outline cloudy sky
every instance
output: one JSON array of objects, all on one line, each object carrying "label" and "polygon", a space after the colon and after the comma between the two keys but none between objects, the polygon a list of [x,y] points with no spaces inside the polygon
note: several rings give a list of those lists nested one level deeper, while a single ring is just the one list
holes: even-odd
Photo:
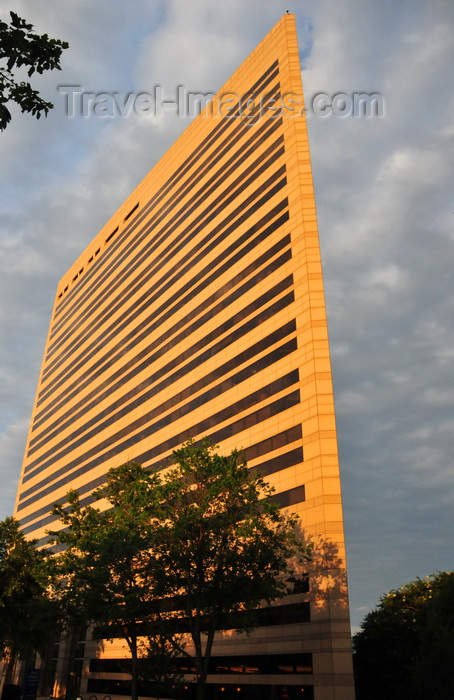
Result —
[{"label": "cloudy sky", "polygon": [[[335,387],[344,499],[352,620],[355,627],[385,591],[435,570],[453,569],[454,493],[454,307],[454,87],[454,5],[451,0],[382,2],[346,0],[286,0],[95,0],[10,0],[11,9],[35,24],[36,30],[71,42],[59,71],[38,78],[34,85],[56,106],[47,119],[37,120],[14,110],[13,121],[0,138],[0,519],[12,513],[27,431],[56,286],[60,277],[189,122],[169,107],[159,118],[131,113],[127,116],[68,116],[61,85],[75,85],[92,93],[152,92],[159,85],[167,99],[174,99],[178,84],[189,91],[215,92],[288,8],[297,19],[324,268]],[[336,114],[317,115],[312,108],[316,94],[352,96],[359,92],[381,95],[384,115],[371,117]]]}]

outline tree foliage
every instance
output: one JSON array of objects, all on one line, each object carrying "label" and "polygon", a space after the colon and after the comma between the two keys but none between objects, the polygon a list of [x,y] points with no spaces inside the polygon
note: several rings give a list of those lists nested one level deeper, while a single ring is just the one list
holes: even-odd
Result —
[{"label": "tree foliage", "polygon": [[303,555],[303,548],[295,533],[296,517],[284,515],[269,498],[274,490],[260,478],[251,474],[242,454],[235,450],[228,456],[218,455],[205,439],[199,447],[190,441],[173,454],[176,466],[166,475],[163,486],[165,514],[160,555],[165,565],[168,589],[181,596],[185,603],[185,613],[195,651],[195,663],[197,671],[198,698],[204,697],[206,679],[215,633],[223,628],[244,631],[255,626],[254,610],[264,601],[270,602],[284,595],[286,586],[283,574],[289,573],[289,562],[296,552]]},{"label": "tree foliage", "polygon": [[163,634],[157,633],[140,640],[139,647],[139,657],[138,672],[139,680],[146,683],[146,687],[151,685],[151,692],[147,693],[159,700],[161,696],[173,696],[176,689],[180,689],[183,679],[183,674],[180,669],[179,660],[185,647],[182,636],[172,634],[168,628]]},{"label": "tree foliage", "polygon": [[33,33],[33,25],[29,24],[15,13],[10,11],[10,23],[0,21],[0,130],[4,130],[7,126],[11,119],[11,113],[7,106],[8,102],[16,102],[20,107],[22,112],[28,112],[35,116],[38,120],[43,112],[45,116],[54,105],[50,102],[43,100],[37,91],[33,89],[29,82],[16,79],[15,72],[25,66],[27,76],[31,77],[35,72],[41,74],[49,70],[60,69],[60,59],[62,51],[70,46],[66,42],[50,38],[47,34],[39,35]]},{"label": "tree foliage", "polygon": [[442,572],[408,583],[382,597],[376,609],[367,615],[361,626],[361,630],[354,637],[354,656],[357,687],[357,700],[373,700],[384,697],[390,700],[422,700],[429,697],[433,700],[446,700],[454,698],[454,573]]},{"label": "tree foliage", "polygon": [[[76,491],[68,493],[68,506],[57,505],[54,510],[65,528],[52,534],[54,541],[66,549],[54,559],[55,573],[59,582],[55,590],[73,620],[84,618],[96,623],[96,637],[123,637],[130,647],[133,668],[132,697],[137,698],[139,670],[139,637],[148,637],[148,649],[168,650],[170,655],[192,655],[192,649],[187,650],[183,633],[189,634],[197,673],[197,698],[204,698],[208,665],[215,634],[220,629],[246,630],[255,627],[254,610],[264,601],[270,602],[285,594],[290,559],[296,555],[303,557],[306,551],[295,532],[296,518],[284,515],[269,498],[273,490],[262,479],[251,474],[241,454],[235,450],[228,456],[218,455],[205,439],[199,447],[190,441],[173,453],[173,466],[151,475],[138,464],[127,464],[109,472],[107,484],[95,497],[107,499],[105,511],[88,505],[82,508]],[[169,682],[170,666],[162,680]]]},{"label": "tree foliage", "polygon": [[34,541],[28,541],[20,530],[18,521],[12,517],[8,517],[0,523],[0,653],[5,658],[10,658],[16,655],[25,656],[34,651],[42,651],[58,630],[59,611],[46,594],[49,581],[46,571],[46,554],[36,549]]},{"label": "tree foliage", "polygon": [[162,590],[162,573],[155,558],[156,514],[158,510],[158,477],[148,474],[137,463],[129,463],[109,472],[107,486],[94,494],[96,499],[106,499],[108,508],[104,510],[90,506],[81,506],[77,491],[70,491],[67,496],[68,506],[54,505],[53,513],[59,516],[64,527],[60,532],[50,532],[52,542],[63,546],[64,550],[52,559],[54,593],[65,609],[69,624],[95,623],[94,637],[98,639],[119,637],[125,639],[130,649],[132,662],[132,697],[137,699],[138,667],[138,639],[142,634],[159,634],[160,617],[153,604],[159,597]]}]

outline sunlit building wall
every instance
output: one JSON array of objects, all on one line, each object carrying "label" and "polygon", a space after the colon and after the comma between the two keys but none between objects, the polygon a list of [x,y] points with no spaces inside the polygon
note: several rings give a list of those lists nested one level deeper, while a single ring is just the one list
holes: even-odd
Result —
[{"label": "sunlit building wall", "polygon": [[[251,636],[222,633],[216,643],[209,680],[213,697],[351,699],[353,692],[341,492],[323,280],[295,23],[288,13],[278,23],[133,192],[59,282],[32,417],[15,512],[27,534],[45,542],[46,529],[56,526],[49,509],[73,487],[87,504],[93,490],[103,484],[108,470],[132,459],[153,468],[163,465],[173,450],[187,440],[209,436],[222,452],[243,448],[249,465],[274,485],[279,505],[299,514],[306,534],[316,545],[308,583],[303,576],[285,598],[262,613],[258,629]],[[79,639],[76,656],[81,694],[121,694],[127,686],[127,652],[119,642],[105,644],[102,651]],[[60,653],[56,690],[63,692],[65,651]]]}]

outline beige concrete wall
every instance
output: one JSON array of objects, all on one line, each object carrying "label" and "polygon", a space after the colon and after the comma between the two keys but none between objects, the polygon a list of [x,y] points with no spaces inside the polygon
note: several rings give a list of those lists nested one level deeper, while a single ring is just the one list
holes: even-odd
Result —
[{"label": "beige concrete wall", "polygon": [[[134,458],[146,465],[162,465],[172,449],[189,437],[212,436],[223,451],[244,447],[251,466],[260,466],[302,447],[304,459],[292,460],[266,477],[300,517],[307,537],[317,544],[311,577],[311,621],[259,629],[250,638],[222,636],[218,644],[223,653],[313,652],[314,677],[302,679],[315,685],[317,699],[352,697],[349,622],[341,496],[333,396],[323,284],[306,120],[278,104],[304,106],[294,16],[286,14],[219,92],[219,104],[228,93],[244,98],[251,89],[269,110],[252,120],[235,115],[198,116],[115,214],[62,279],[58,287],[32,420],[15,511],[29,534],[41,539],[52,524],[47,512],[54,501],[63,500],[69,488],[86,489],[101,482],[108,469]],[[305,493],[291,491],[304,485]]]}]

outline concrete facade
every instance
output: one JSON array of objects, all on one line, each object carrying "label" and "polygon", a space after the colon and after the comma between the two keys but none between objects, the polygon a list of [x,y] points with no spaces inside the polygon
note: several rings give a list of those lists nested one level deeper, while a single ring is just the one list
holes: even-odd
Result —
[{"label": "concrete facade", "polygon": [[[306,536],[315,543],[315,557],[309,573],[309,591],[299,589],[279,603],[283,615],[248,636],[220,635],[213,657],[233,657],[232,667],[226,675],[215,669],[210,678],[213,697],[353,699],[350,634],[341,495],[333,395],[321,261],[295,23],[292,14],[284,16],[223,87],[206,111],[198,116],[128,198],[64,276],[58,286],[30,428],[15,512],[29,536],[44,538],[46,529],[55,525],[49,512],[54,501],[62,501],[69,488],[76,488],[87,502],[110,468],[133,459],[147,466],[159,466],[183,441],[208,435],[222,452],[243,447],[250,467],[256,467],[275,487],[280,505],[300,515]],[[83,656],[81,694],[112,693],[127,676],[112,663],[128,655],[120,643],[105,644],[102,653],[87,642]],[[254,664],[259,656],[270,660],[269,673]],[[94,658],[113,660],[109,667],[89,663]],[[240,672],[235,658],[247,659]]]}]

